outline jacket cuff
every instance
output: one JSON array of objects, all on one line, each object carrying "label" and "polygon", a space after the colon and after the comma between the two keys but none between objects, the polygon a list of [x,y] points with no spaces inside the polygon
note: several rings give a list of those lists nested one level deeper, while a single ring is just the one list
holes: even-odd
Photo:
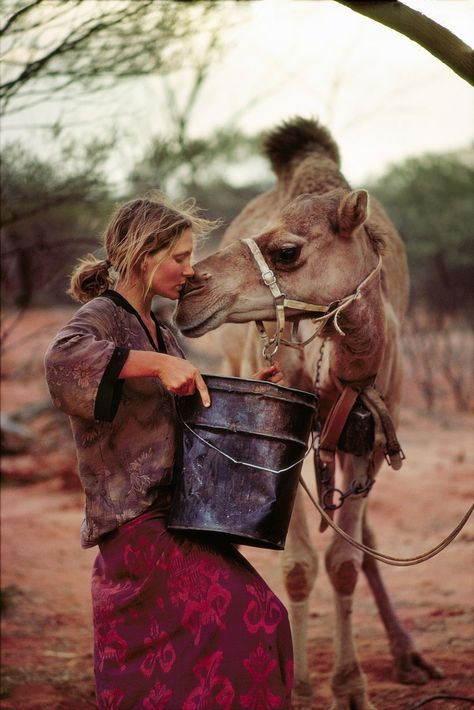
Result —
[{"label": "jacket cuff", "polygon": [[124,380],[117,379],[129,354],[129,349],[119,347],[115,347],[110,360],[104,372],[98,388],[97,393],[94,410],[94,420],[111,422],[115,417],[121,398]]}]

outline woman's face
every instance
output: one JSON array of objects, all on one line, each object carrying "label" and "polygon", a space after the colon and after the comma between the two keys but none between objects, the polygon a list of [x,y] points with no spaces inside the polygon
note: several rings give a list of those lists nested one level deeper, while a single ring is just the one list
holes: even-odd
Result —
[{"label": "woman's face", "polygon": [[170,253],[165,256],[167,249],[157,251],[146,256],[142,264],[142,270],[143,282],[153,295],[157,295],[174,300],[178,298],[186,280],[194,275],[194,271],[191,265],[193,246],[192,229],[186,229],[176,241]]}]

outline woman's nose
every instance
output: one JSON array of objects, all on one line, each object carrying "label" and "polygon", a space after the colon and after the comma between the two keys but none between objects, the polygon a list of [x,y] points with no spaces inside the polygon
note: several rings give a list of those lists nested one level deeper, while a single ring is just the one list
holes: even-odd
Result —
[{"label": "woman's nose", "polygon": [[187,265],[183,270],[183,276],[185,276],[187,278],[191,278],[194,276],[195,272],[192,266],[191,265]]}]

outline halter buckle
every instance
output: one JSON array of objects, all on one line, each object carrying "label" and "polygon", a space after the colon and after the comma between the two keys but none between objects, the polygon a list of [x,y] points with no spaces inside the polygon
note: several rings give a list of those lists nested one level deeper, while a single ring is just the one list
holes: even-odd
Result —
[{"label": "halter buckle", "polygon": [[268,286],[271,286],[276,284],[276,279],[274,274],[272,270],[268,269],[268,270],[262,272],[261,274],[263,282]]}]

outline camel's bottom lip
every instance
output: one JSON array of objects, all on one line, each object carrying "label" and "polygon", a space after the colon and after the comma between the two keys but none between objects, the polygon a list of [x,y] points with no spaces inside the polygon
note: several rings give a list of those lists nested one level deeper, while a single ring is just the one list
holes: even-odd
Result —
[{"label": "camel's bottom lip", "polygon": [[175,322],[180,331],[187,337],[198,337],[208,332],[218,326],[220,322],[216,312],[198,323],[186,323],[180,322],[179,316],[176,317]]}]

